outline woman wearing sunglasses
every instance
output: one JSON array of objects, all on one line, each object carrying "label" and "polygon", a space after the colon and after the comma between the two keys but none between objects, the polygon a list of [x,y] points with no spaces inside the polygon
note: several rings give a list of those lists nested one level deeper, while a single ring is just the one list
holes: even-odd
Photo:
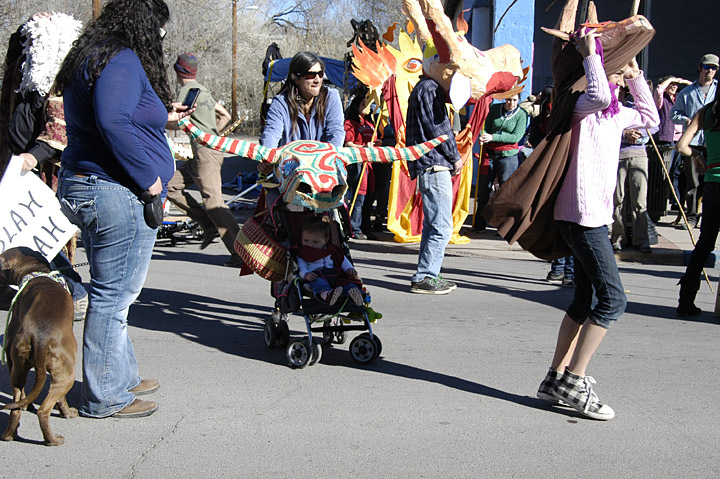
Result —
[{"label": "woman wearing sunglasses", "polygon": [[[261,145],[272,148],[282,146],[294,140],[314,140],[327,142],[339,147],[344,145],[345,133],[343,125],[344,119],[342,105],[338,92],[323,85],[324,63],[316,54],[309,52],[299,52],[291,60],[287,79],[279,94],[275,96],[267,113],[266,124],[260,139]],[[267,167],[272,166],[260,164]]]}]

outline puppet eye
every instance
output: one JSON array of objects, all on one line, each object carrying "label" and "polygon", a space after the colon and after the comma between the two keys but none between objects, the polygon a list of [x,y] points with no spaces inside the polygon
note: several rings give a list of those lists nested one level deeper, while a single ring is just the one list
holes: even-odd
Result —
[{"label": "puppet eye", "polygon": [[297,192],[302,194],[311,195],[312,193],[312,189],[309,184],[303,183],[299,183],[296,189]]},{"label": "puppet eye", "polygon": [[290,177],[293,173],[299,166],[299,161],[295,158],[291,158],[282,162],[280,166],[280,170],[284,178]]},{"label": "puppet eye", "polygon": [[420,59],[414,58],[410,58],[405,62],[404,66],[403,66],[405,70],[411,73],[415,73],[421,70],[422,68],[422,62]]}]

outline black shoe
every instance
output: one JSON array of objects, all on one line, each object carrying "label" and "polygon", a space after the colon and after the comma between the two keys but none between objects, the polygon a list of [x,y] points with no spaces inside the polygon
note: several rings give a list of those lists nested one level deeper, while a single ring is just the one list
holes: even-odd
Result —
[{"label": "black shoe", "polygon": [[237,268],[241,268],[243,264],[241,257],[237,254],[233,254],[229,260],[223,263],[224,266],[228,267]]},{"label": "black shoe", "polygon": [[365,235],[368,240],[377,240],[377,236],[375,234],[370,231],[368,231],[364,232]]},{"label": "black shoe", "polygon": [[640,252],[645,253],[643,254],[648,254],[652,253],[652,250],[650,245],[646,243],[642,244],[639,247]]},{"label": "black shoe", "polygon": [[681,304],[676,308],[676,312],[677,316],[684,317],[696,316],[701,314],[703,311],[692,303],[689,304]]},{"label": "black shoe", "polygon": [[210,228],[205,230],[204,231],[202,237],[202,242],[200,248],[202,251],[209,246],[214,240],[214,239],[219,237],[219,232],[214,226]]},{"label": "black shoe", "polygon": [[562,281],[561,285],[563,286],[561,287],[575,287],[576,285],[574,279],[569,278],[565,277]]},{"label": "black shoe", "polygon": [[443,284],[447,287],[452,291],[456,289],[457,288],[457,284],[453,282],[446,279],[440,275],[439,274],[437,280],[442,284]]}]

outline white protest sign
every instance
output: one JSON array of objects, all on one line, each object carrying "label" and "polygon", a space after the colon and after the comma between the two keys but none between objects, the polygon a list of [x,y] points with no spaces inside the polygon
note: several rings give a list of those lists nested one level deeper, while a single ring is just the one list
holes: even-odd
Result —
[{"label": "white protest sign", "polygon": [[61,211],[60,204],[53,191],[31,172],[22,172],[22,158],[13,156],[0,183],[0,240],[0,253],[10,248],[24,246],[39,252],[50,262],[76,232],[78,228],[71,223]]}]

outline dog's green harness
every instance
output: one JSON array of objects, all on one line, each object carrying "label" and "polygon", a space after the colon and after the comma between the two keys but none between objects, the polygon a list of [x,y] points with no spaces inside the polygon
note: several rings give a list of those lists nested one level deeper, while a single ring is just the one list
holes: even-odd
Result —
[{"label": "dog's green harness", "polygon": [[16,301],[22,292],[31,280],[40,277],[47,277],[61,284],[70,295],[71,291],[67,282],[58,271],[53,271],[49,273],[39,272],[33,272],[24,276],[18,286],[18,290],[11,302],[6,321],[5,330],[3,338],[3,343],[2,354],[0,358],[0,364],[5,365],[6,361],[7,333],[10,321],[12,316],[12,312]]}]

